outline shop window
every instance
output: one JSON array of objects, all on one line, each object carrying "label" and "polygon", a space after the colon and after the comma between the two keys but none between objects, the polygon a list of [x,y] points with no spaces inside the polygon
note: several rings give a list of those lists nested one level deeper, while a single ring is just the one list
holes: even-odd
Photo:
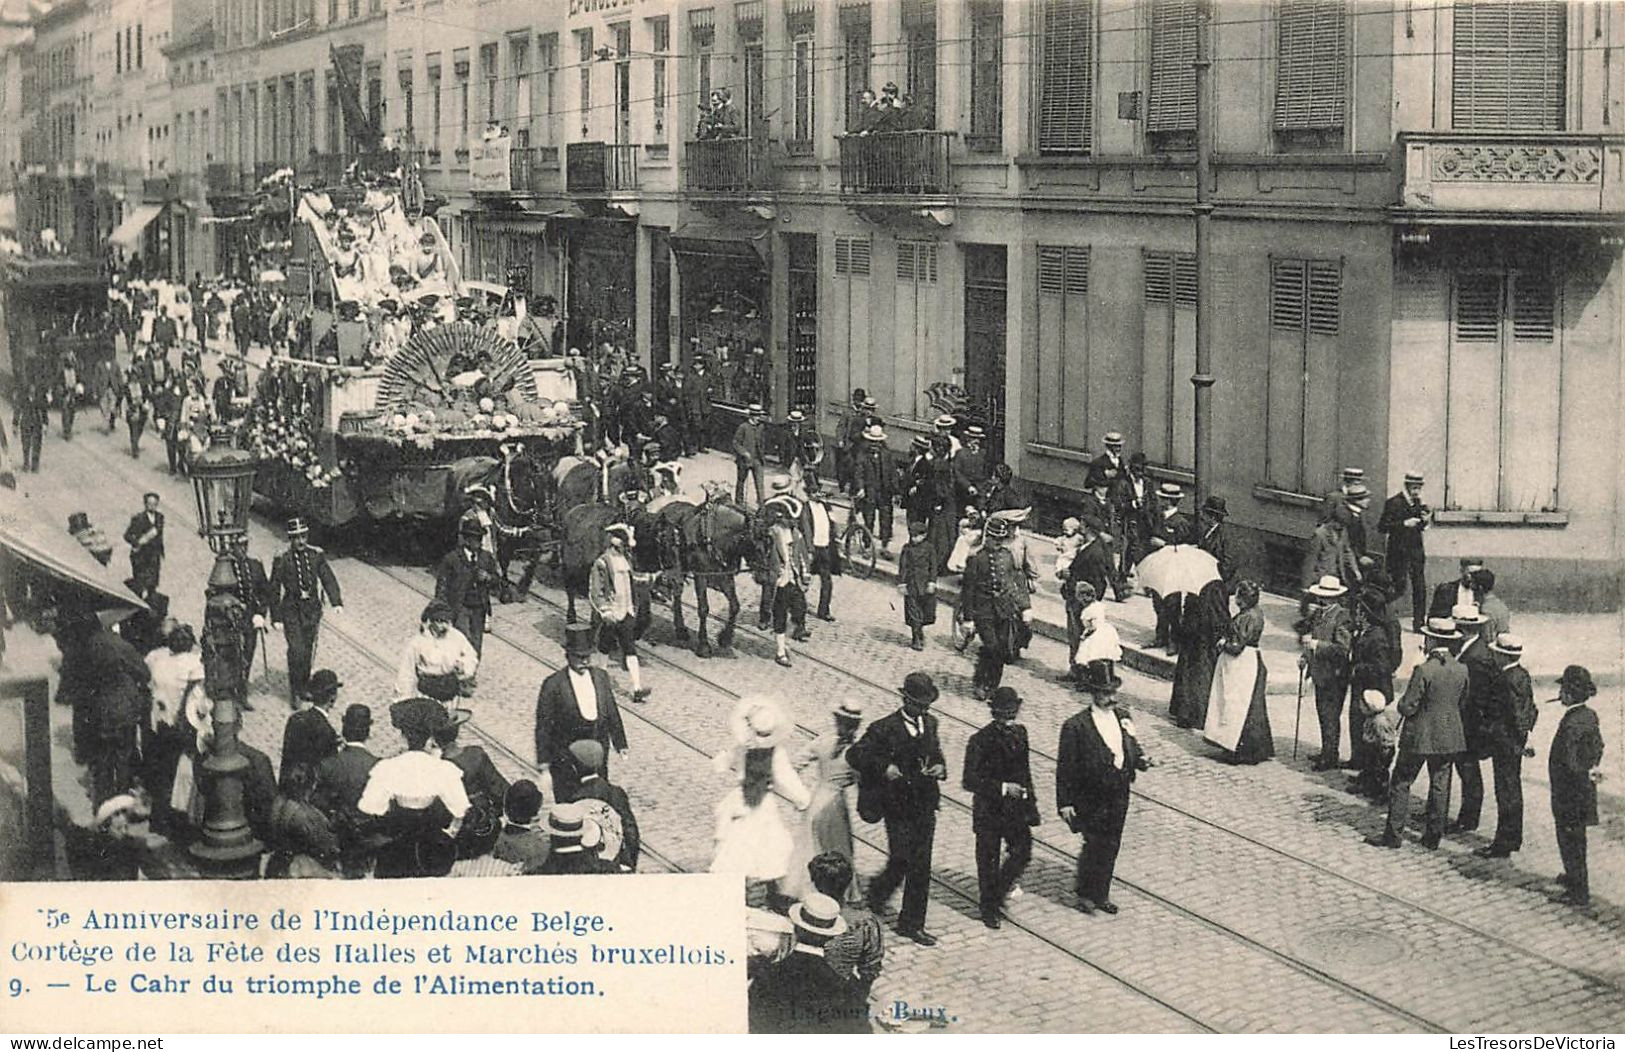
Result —
[{"label": "shop window", "polygon": [[1269,298],[1269,341],[1266,392],[1266,430],[1264,479],[1272,488],[1316,495],[1331,488],[1335,471],[1337,423],[1337,356],[1340,327],[1342,266],[1339,260],[1272,259]]},{"label": "shop window", "polygon": [[1036,437],[1042,443],[1081,450],[1087,446],[1088,365],[1089,361],[1088,300],[1090,250],[1088,246],[1039,246],[1037,262],[1038,312],[1037,318],[1036,397],[1037,408]]},{"label": "shop window", "polygon": [[1188,379],[1195,371],[1196,261],[1192,254],[1148,250],[1143,255],[1144,311],[1142,337],[1142,423],[1144,452],[1153,464],[1189,470],[1194,464],[1194,394]]}]

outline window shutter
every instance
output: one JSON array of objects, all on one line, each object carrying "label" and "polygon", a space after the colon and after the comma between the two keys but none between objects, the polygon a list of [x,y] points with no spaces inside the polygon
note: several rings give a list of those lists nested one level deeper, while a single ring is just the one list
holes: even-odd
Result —
[{"label": "window shutter", "polygon": [[759,42],[762,37],[763,7],[762,0],[744,0],[735,5],[736,32],[741,42]]},{"label": "window shutter", "polygon": [[856,276],[870,276],[870,256],[871,248],[870,241],[866,238],[853,238],[851,242],[851,273]]},{"label": "window shutter", "polygon": [[1151,42],[1150,93],[1146,128],[1151,132],[1187,131],[1195,128],[1196,105],[1194,60],[1196,55],[1197,9],[1195,0],[1151,0]]},{"label": "window shutter", "polygon": [[1305,311],[1304,305],[1306,280],[1306,270],[1303,260],[1275,260],[1272,268],[1270,318],[1272,328],[1293,331],[1301,331],[1304,325]]},{"label": "window shutter", "polygon": [[1043,153],[1088,153],[1092,148],[1094,9],[1095,0],[1045,0],[1043,9],[1039,119],[1039,150]]},{"label": "window shutter", "polygon": [[1499,274],[1487,273],[1469,273],[1458,276],[1455,309],[1455,341],[1460,342],[1497,342],[1499,338],[1502,292],[1502,282]]},{"label": "window shutter", "polygon": [[1061,247],[1039,247],[1038,290],[1044,294],[1062,294],[1065,288],[1066,250]]},{"label": "window shutter", "polygon": [[1144,288],[1145,302],[1153,304],[1168,303],[1172,295],[1172,256],[1168,252],[1149,252],[1144,253]]},{"label": "window shutter", "polygon": [[1065,292],[1069,295],[1086,295],[1088,290],[1088,275],[1090,256],[1090,250],[1087,246],[1066,248],[1066,262],[1064,280]]},{"label": "window shutter", "polygon": [[1277,67],[1275,105],[1275,128],[1280,131],[1340,129],[1345,120],[1346,64],[1346,0],[1280,0],[1277,30]]},{"label": "window shutter", "polygon": [[834,244],[834,265],[836,274],[851,274],[851,248],[852,238],[836,237]]},{"label": "window shutter", "polygon": [[1341,266],[1339,262],[1315,261],[1309,264],[1307,289],[1308,331],[1318,335],[1335,336],[1339,333],[1340,317]]},{"label": "window shutter", "polygon": [[1455,0],[1452,104],[1454,128],[1462,130],[1563,130],[1564,124],[1566,61],[1566,4],[1560,0]]},{"label": "window shutter", "polygon": [[913,282],[916,276],[916,246],[913,242],[899,241],[897,245],[897,261],[896,268],[898,281]]},{"label": "window shutter", "polygon": [[1197,273],[1196,260],[1193,254],[1180,253],[1174,256],[1175,301],[1176,306],[1194,309],[1197,304]]},{"label": "window shutter", "polygon": [[1521,342],[1553,342],[1555,329],[1555,298],[1552,284],[1546,279],[1524,272],[1519,272],[1514,279],[1512,301],[1512,322],[1514,339]]},{"label": "window shutter", "polygon": [[924,285],[935,285],[938,279],[936,242],[898,240],[897,245],[897,280]]}]

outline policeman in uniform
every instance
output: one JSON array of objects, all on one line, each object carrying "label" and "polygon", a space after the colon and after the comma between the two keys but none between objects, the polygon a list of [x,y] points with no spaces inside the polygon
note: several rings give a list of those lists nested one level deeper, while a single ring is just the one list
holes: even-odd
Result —
[{"label": "policeman in uniform", "polygon": [[237,594],[247,609],[249,620],[244,624],[242,650],[244,658],[244,683],[252,682],[252,665],[256,650],[259,634],[265,630],[270,615],[271,590],[268,575],[262,562],[249,554],[249,536],[245,533],[234,538],[229,552],[238,583]]},{"label": "policeman in uniform", "polygon": [[289,548],[274,558],[270,578],[270,606],[274,627],[280,627],[285,634],[291,705],[295,705],[304,694],[310,675],[323,613],[323,596],[337,613],[342,611],[341,591],[323,550],[308,543],[309,527],[301,517],[293,517],[288,523]]},{"label": "policeman in uniform", "polygon": [[1000,684],[1004,667],[1011,659],[1017,647],[1022,625],[1031,618],[1030,599],[1027,578],[1007,547],[1013,531],[1013,525],[1005,518],[990,518],[984,531],[984,546],[969,558],[963,577],[964,600],[981,641],[973,682],[973,697],[984,702]]}]

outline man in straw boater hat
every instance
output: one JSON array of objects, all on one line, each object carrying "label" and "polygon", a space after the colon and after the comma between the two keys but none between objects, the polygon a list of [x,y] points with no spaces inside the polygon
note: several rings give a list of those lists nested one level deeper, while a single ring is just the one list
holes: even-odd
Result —
[{"label": "man in straw boater hat", "polygon": [[1451,646],[1461,640],[1461,632],[1451,618],[1429,618],[1423,629],[1424,662],[1416,667],[1398,707],[1402,722],[1397,756],[1390,781],[1387,820],[1383,834],[1368,837],[1366,843],[1377,847],[1398,848],[1411,811],[1411,787],[1424,765],[1428,769],[1429,787],[1425,831],[1420,843],[1425,849],[1437,849],[1447,821],[1453,759],[1466,747],[1460,712],[1467,690],[1467,670],[1451,653]]},{"label": "man in straw boater hat", "polygon": [[1549,701],[1563,703],[1565,710],[1548,750],[1548,772],[1556,839],[1564,871],[1556,880],[1568,889],[1558,900],[1572,906],[1589,905],[1589,890],[1586,827],[1599,824],[1597,785],[1602,776],[1597,769],[1605,752],[1597,715],[1588,702],[1597,692],[1590,672],[1581,665],[1569,665],[1559,679],[1559,696]]},{"label": "man in straw boater hat", "polygon": [[[594,630],[589,624],[566,625],[564,646],[566,666],[545,679],[538,694],[535,736],[537,764],[545,767],[567,769],[574,762],[569,750],[572,743],[584,739],[592,739],[623,756],[627,754],[627,741],[622,720],[607,671],[588,665],[594,650]],[[607,762],[602,775],[608,778]]]},{"label": "man in straw boater hat", "polygon": [[1454,769],[1461,786],[1461,806],[1458,818],[1447,826],[1446,833],[1466,833],[1476,831],[1480,821],[1484,794],[1482,764],[1492,754],[1487,736],[1489,720],[1488,711],[1494,704],[1499,659],[1489,650],[1496,634],[1487,619],[1476,605],[1459,605],[1451,611],[1451,619],[1462,636],[1456,650],[1456,659],[1466,670],[1468,679],[1466,696],[1461,713],[1465,750],[1455,758]]},{"label": "man in straw boater hat", "polygon": [[274,557],[269,581],[272,627],[280,627],[284,633],[287,647],[287,666],[291,706],[297,707],[308,683],[322,620],[324,595],[336,614],[342,612],[342,597],[338,583],[323,550],[308,543],[309,529],[304,519],[295,516],[287,522],[289,548]]},{"label": "man in straw boater hat", "polygon": [[1352,619],[1342,600],[1348,590],[1337,577],[1324,576],[1306,589],[1303,616],[1297,624],[1301,650],[1298,667],[1313,682],[1321,745],[1320,752],[1310,758],[1314,771],[1328,770],[1339,765],[1342,709],[1348,685],[1349,660],[1353,639]]},{"label": "man in straw boater hat", "polygon": [[757,507],[764,502],[763,470],[764,426],[766,415],[764,407],[758,403],[753,403],[748,407],[746,418],[735,430],[732,446],[736,467],[735,503],[743,505],[747,477],[753,481]]},{"label": "man in straw boater hat", "polygon": [[1524,647],[1521,639],[1509,633],[1502,633],[1487,646],[1494,659],[1494,672],[1491,678],[1490,703],[1483,714],[1487,717],[1484,732],[1490,756],[1497,811],[1496,829],[1491,844],[1474,852],[1484,858],[1505,858],[1521,848],[1523,839],[1523,804],[1521,772],[1523,758],[1528,754],[1527,739],[1538,718],[1530,677],[1521,662]]},{"label": "man in straw boater hat", "polygon": [[787,957],[765,968],[751,983],[749,991],[749,1028],[752,1033],[795,1034],[871,1034],[868,1004],[858,996],[858,986],[837,974],[824,955],[829,943],[848,929],[835,900],[826,894],[814,893],[790,907],[788,916],[795,933],[795,945]]},{"label": "man in straw boater hat", "polygon": [[633,702],[645,702],[652,692],[643,686],[639,653],[636,645],[637,627],[638,588],[628,551],[634,542],[634,529],[625,522],[614,522],[604,528],[604,548],[589,570],[588,599],[599,622],[600,649],[607,654],[612,647],[618,648],[630,679]]},{"label": "man in straw boater hat", "polygon": [[[1151,513],[1147,533],[1148,554],[1169,546],[1189,544],[1195,542],[1195,525],[1180,508],[1185,494],[1179,483],[1164,480],[1156,489],[1156,510]],[[1157,618],[1153,645],[1171,650],[1174,624],[1178,617],[1181,599],[1177,596],[1165,597],[1151,594]]]},{"label": "man in straw boater hat", "polygon": [[867,822],[884,821],[888,846],[887,866],[870,882],[867,899],[871,911],[881,916],[892,893],[903,884],[903,901],[895,931],[920,945],[935,946],[938,939],[925,929],[931,874],[931,860],[941,783],[948,774],[938,735],[938,720],[928,711],[940,693],[930,676],[922,672],[908,673],[900,690],[901,706],[897,711],[874,721],[847,754],[848,764],[859,774],[858,815]]},{"label": "man in straw boater hat", "polygon": [[1376,529],[1386,535],[1386,554],[1385,567],[1396,590],[1403,594],[1408,581],[1413,631],[1419,631],[1427,614],[1426,560],[1424,534],[1431,521],[1431,510],[1420,500],[1425,477],[1419,470],[1409,470],[1404,475],[1401,490],[1386,501]]},{"label": "man in straw boater hat", "polygon": [[1078,685],[1089,698],[1089,706],[1067,719],[1061,727],[1056,775],[1057,811],[1072,831],[1084,836],[1078,857],[1076,879],[1077,907],[1081,912],[1115,914],[1119,909],[1110,899],[1110,890],[1129,804],[1130,787],[1137,773],[1152,766],[1142,752],[1127,712],[1115,706],[1114,697],[1121,683],[1108,662],[1096,661],[1083,666]]},{"label": "man in straw boater hat", "polygon": [[894,460],[887,444],[887,434],[880,423],[868,423],[860,433],[861,445],[853,451],[852,482],[854,512],[885,551],[889,553],[892,537],[897,478]]},{"label": "man in straw boater hat", "polygon": [[588,817],[581,803],[560,803],[552,806],[547,816],[546,827],[549,839],[548,857],[536,871],[539,875],[604,875],[622,872],[615,864],[599,856],[600,831]]},{"label": "man in straw boater hat", "polygon": [[464,494],[470,503],[459,518],[459,524],[472,521],[478,524],[483,532],[481,536],[481,548],[496,558],[495,538],[496,525],[493,510],[495,499],[495,491],[490,485],[483,483],[473,483],[464,488]]},{"label": "man in straw boater hat", "polygon": [[[1031,859],[1033,826],[1040,824],[1030,766],[1027,729],[1017,721],[1023,700],[1013,688],[1002,686],[993,691],[989,703],[992,721],[974,733],[967,742],[962,778],[964,788],[973,795],[973,826],[981,919],[990,930],[1000,928],[999,914],[1005,899]],[[1000,864],[1005,844],[1009,851]]]}]

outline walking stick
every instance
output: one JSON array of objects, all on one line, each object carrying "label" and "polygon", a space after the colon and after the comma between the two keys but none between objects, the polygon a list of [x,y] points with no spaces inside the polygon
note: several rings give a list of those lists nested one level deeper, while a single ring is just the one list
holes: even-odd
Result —
[{"label": "walking stick", "polygon": [[1294,729],[1293,758],[1295,761],[1298,755],[1302,710],[1303,692],[1306,668],[1300,664],[1300,672],[1298,681],[1296,715]]},{"label": "walking stick", "polygon": [[268,641],[268,629],[262,625],[258,630],[263,673],[269,680],[268,653],[267,655]]}]

